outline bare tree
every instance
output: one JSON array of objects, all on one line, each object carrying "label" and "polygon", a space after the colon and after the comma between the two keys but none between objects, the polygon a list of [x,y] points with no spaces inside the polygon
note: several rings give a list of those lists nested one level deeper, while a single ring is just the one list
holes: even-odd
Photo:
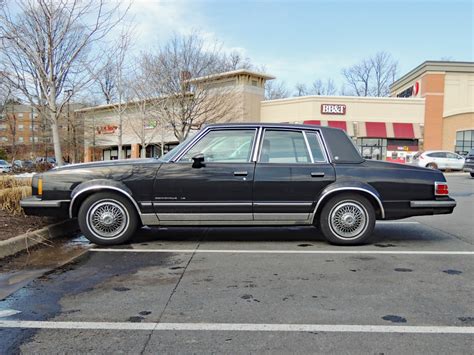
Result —
[{"label": "bare tree", "polygon": [[235,86],[217,85],[214,75],[228,69],[227,57],[218,43],[208,44],[197,32],[186,36],[174,35],[168,43],[163,46],[155,53],[148,53],[143,55],[142,64],[152,91],[155,97],[160,97],[166,101],[159,114],[171,128],[176,138],[180,141],[184,140],[192,129],[200,129],[203,124],[226,120],[230,118],[232,113],[237,111]]},{"label": "bare tree", "polygon": [[133,93],[133,97],[135,101],[129,103],[126,120],[126,124],[137,137],[139,139],[141,147],[141,157],[146,158],[146,147],[151,144],[159,134],[162,127],[159,121],[160,119],[158,113],[163,111],[161,106],[167,103],[165,99],[153,97],[149,94],[152,92],[146,76],[139,68],[133,77],[133,81],[129,85]]},{"label": "bare tree", "polygon": [[7,6],[0,10],[0,38],[4,49],[0,55],[0,60],[5,78],[15,85],[28,100],[39,109],[46,110],[52,133],[55,156],[58,165],[62,165],[62,158],[58,119],[69,98],[64,89],[66,86],[77,91],[92,79],[84,69],[85,63],[91,60],[94,45],[108,34],[123,17],[118,14],[120,4],[107,4],[105,0],[69,0],[59,1],[38,0],[34,1],[18,0],[14,6],[19,10],[17,15],[12,15]]},{"label": "bare tree", "polygon": [[311,94],[316,95],[327,95],[325,96],[335,95],[335,94],[337,90],[335,84],[333,80],[329,78],[324,82],[320,79],[315,80],[312,85],[310,91]]},{"label": "bare tree", "polygon": [[265,99],[267,100],[271,100],[287,98],[291,95],[290,94],[285,82],[281,81],[274,80],[270,80],[265,83]]},{"label": "bare tree", "polygon": [[397,74],[398,63],[394,60],[389,53],[383,51],[377,53],[371,60],[374,75],[373,80],[372,95],[377,97],[384,96],[388,96],[390,92],[390,84],[394,82]]},{"label": "bare tree", "polygon": [[350,89],[350,93],[359,96],[387,96],[389,93],[389,85],[395,80],[398,65],[391,55],[386,52],[378,52],[372,57],[363,60],[357,64],[343,69],[342,73],[345,79],[346,84]]},{"label": "bare tree", "polygon": [[304,96],[308,95],[308,90],[305,84],[301,83],[297,83],[295,86],[296,93],[293,95],[297,97]]},{"label": "bare tree", "polygon": [[348,68],[343,68],[342,72],[347,84],[353,91],[357,96],[369,96],[370,81],[373,68],[370,60],[364,60],[357,64],[352,66]]}]

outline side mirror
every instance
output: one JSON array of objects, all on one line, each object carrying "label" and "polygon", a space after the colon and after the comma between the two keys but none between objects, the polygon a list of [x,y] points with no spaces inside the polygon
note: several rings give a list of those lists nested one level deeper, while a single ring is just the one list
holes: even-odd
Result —
[{"label": "side mirror", "polygon": [[203,154],[201,153],[199,154],[198,154],[193,157],[192,158],[193,162],[192,167],[195,168],[200,168],[205,167],[204,160],[205,162],[205,158]]}]

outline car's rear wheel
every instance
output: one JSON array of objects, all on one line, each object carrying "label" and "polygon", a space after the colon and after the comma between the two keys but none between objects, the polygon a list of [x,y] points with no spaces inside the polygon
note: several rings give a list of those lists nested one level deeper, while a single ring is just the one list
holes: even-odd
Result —
[{"label": "car's rear wheel", "polygon": [[470,176],[473,177],[474,177],[474,173],[472,172],[470,172]]},{"label": "car's rear wheel", "polygon": [[80,228],[83,233],[91,242],[102,245],[120,244],[128,241],[133,235],[138,227],[138,217],[134,207],[128,199],[118,194],[107,192],[101,192],[89,196],[82,204],[79,210],[78,217],[78,221]]},{"label": "car's rear wheel", "polygon": [[370,238],[374,228],[376,217],[374,208],[368,199],[358,194],[346,194],[338,195],[330,199],[324,206],[321,212],[320,219],[320,227],[326,239],[331,243],[341,245],[357,245],[367,242]]},{"label": "car's rear wheel", "polygon": [[433,163],[430,163],[426,165],[427,168],[434,169],[438,169],[438,168],[437,164]]}]

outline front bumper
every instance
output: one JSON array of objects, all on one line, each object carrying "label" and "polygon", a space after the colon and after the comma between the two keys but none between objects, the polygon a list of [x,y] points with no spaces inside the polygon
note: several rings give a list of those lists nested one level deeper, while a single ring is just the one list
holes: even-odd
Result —
[{"label": "front bumper", "polygon": [[25,214],[29,215],[44,216],[63,217],[67,217],[68,215],[70,200],[43,200],[37,196],[30,196],[25,198],[20,201],[20,206],[24,209]]},{"label": "front bumper", "polygon": [[463,168],[463,171],[470,172],[474,172],[474,163],[466,163]]}]

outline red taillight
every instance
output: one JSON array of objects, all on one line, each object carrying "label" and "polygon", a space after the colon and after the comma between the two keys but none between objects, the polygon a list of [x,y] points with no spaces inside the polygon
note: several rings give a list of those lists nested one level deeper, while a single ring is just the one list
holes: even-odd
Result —
[{"label": "red taillight", "polygon": [[435,182],[435,195],[438,196],[445,196],[449,195],[448,186],[449,185],[445,182]]}]

